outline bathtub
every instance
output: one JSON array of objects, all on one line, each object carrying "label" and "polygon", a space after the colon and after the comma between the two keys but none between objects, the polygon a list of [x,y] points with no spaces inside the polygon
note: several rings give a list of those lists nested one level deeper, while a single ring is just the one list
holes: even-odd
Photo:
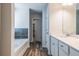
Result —
[{"label": "bathtub", "polygon": [[15,42],[15,56],[22,56],[25,52],[28,47],[29,49],[29,40],[27,39],[16,39]]}]

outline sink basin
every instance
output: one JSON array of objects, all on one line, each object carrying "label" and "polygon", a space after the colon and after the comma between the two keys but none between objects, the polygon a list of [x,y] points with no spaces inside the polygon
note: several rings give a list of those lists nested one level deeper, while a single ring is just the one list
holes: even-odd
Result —
[{"label": "sink basin", "polygon": [[70,37],[65,35],[60,35],[61,38],[65,38]]}]

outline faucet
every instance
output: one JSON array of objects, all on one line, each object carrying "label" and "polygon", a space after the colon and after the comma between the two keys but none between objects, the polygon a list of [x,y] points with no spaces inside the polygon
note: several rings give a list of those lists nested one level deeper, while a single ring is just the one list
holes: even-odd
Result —
[{"label": "faucet", "polygon": [[74,34],[72,33],[68,33],[64,32],[65,36],[72,36]]}]

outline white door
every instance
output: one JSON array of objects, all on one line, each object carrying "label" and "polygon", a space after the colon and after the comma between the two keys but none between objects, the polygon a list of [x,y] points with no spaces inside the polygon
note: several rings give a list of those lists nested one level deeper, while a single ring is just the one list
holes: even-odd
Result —
[{"label": "white door", "polygon": [[59,56],[68,56],[68,54],[66,52],[59,48]]}]

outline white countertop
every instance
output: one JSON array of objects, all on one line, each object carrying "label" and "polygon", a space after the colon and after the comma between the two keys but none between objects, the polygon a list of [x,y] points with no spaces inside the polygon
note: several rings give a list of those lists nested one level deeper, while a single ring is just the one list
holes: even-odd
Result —
[{"label": "white countertop", "polygon": [[79,51],[79,39],[73,36],[69,36],[65,37],[62,35],[58,35],[54,34],[50,36],[54,37],[60,41],[61,41],[66,44],[69,45],[69,46],[74,48]]}]

